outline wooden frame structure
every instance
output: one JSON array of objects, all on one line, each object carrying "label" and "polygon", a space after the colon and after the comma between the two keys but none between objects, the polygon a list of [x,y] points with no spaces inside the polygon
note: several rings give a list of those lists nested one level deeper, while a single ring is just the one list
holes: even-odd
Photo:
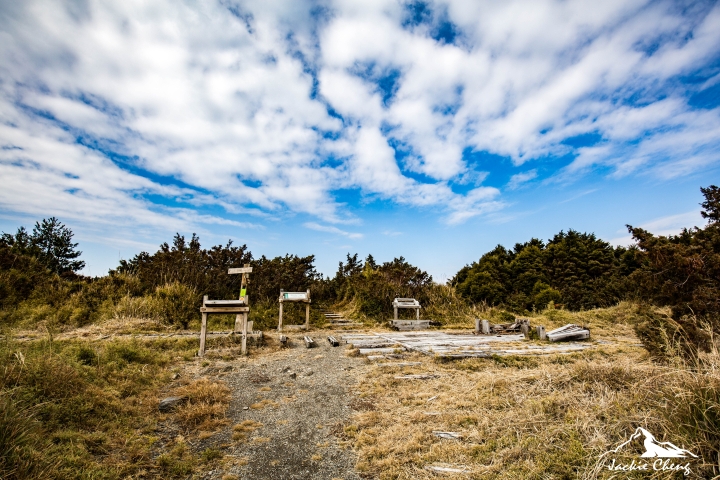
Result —
[{"label": "wooden frame structure", "polygon": [[227,274],[242,274],[240,295],[237,300],[209,300],[207,294],[203,298],[203,305],[200,310],[202,317],[200,337],[200,346],[198,354],[199,357],[204,356],[207,330],[207,319],[209,314],[220,314],[235,313],[236,317],[234,329],[234,333],[242,332],[242,354],[247,354],[248,319],[249,305],[247,292],[248,274],[252,272],[252,267],[248,264],[241,268],[230,268]]},{"label": "wooden frame structure", "polygon": [[287,326],[289,328],[302,328],[308,331],[309,325],[309,321],[310,315],[309,315],[311,299],[310,296],[310,291],[309,289],[305,292],[285,292],[280,289],[279,306],[279,316],[278,331],[283,332],[283,302],[301,302],[306,304],[306,316],[304,325],[295,326],[297,325]]},{"label": "wooden frame structure", "polygon": [[396,297],[393,302],[394,314],[394,320],[398,320],[398,308],[416,309],[416,320],[421,320],[419,315],[421,306],[417,300],[413,298],[398,298]]}]

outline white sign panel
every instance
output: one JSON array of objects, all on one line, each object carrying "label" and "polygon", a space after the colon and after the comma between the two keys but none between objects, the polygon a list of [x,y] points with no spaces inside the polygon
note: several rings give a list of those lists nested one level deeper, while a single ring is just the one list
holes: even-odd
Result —
[{"label": "white sign panel", "polygon": [[305,292],[286,292],[283,294],[283,298],[287,300],[302,300],[307,299],[307,293]]}]

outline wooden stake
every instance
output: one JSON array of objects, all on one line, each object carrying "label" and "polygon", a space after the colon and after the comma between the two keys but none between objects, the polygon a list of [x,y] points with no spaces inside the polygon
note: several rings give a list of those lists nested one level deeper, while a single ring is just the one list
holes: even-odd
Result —
[{"label": "wooden stake", "polygon": [[283,300],[282,302],[283,296],[283,290],[280,290],[279,320],[278,329],[279,332],[282,332],[283,322]]},{"label": "wooden stake", "polygon": [[247,334],[248,320],[247,322],[248,314],[243,312],[242,317],[242,340],[241,351],[242,355],[246,355],[247,353]]},{"label": "wooden stake", "polygon": [[[205,352],[206,333],[207,329],[207,313],[203,312],[202,315],[201,327],[200,338],[200,346],[198,354],[199,357],[203,357]],[[203,301],[203,305],[207,301],[208,297],[204,295]]]}]

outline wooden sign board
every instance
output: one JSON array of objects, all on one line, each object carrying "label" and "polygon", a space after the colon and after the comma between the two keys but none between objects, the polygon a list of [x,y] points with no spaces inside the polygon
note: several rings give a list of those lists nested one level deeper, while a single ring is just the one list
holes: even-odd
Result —
[{"label": "wooden sign board", "polygon": [[305,300],[309,297],[307,292],[284,292],[283,295],[283,299],[286,300]]},{"label": "wooden sign board", "polygon": [[239,268],[229,268],[228,270],[228,274],[236,274],[251,273],[252,271],[252,267],[243,267]]}]

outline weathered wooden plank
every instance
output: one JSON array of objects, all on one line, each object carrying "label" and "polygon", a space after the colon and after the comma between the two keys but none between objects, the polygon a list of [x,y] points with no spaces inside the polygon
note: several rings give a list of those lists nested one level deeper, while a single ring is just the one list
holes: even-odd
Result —
[{"label": "weathered wooden plank", "polygon": [[245,306],[243,307],[201,307],[200,310],[201,313],[240,313],[249,312],[249,307]]},{"label": "weathered wooden plank", "polygon": [[546,337],[551,341],[570,340],[570,339],[574,340],[585,339],[589,338],[590,334],[589,330],[583,328],[573,324],[569,324],[546,333]]},{"label": "weathered wooden plank", "polygon": [[288,341],[288,337],[284,335],[280,335],[279,340],[281,344],[283,347],[287,346]]},{"label": "weathered wooden plank", "polygon": [[[353,341],[349,343],[355,348],[366,348],[364,349],[373,348],[373,349],[380,348],[384,348],[393,347],[399,343],[395,342],[390,342],[384,341],[383,342],[381,338],[380,341],[372,342],[365,341],[361,342]],[[395,348],[400,348],[399,346]]]},{"label": "weathered wooden plank", "polygon": [[240,306],[238,307],[247,306],[246,303],[244,299],[220,300],[206,300],[202,303],[206,306]]},{"label": "weathered wooden plank", "polygon": [[334,347],[340,346],[339,345],[339,341],[333,336],[328,336],[327,339],[330,344]]},{"label": "weathered wooden plank", "polygon": [[236,274],[251,273],[252,271],[252,267],[243,267],[239,268],[229,268],[228,270],[228,274]]},{"label": "weathered wooden plank", "polygon": [[380,367],[400,367],[417,366],[422,364],[422,362],[396,362],[392,363],[378,363],[377,365]]},{"label": "weathered wooden plank", "polygon": [[397,348],[360,348],[358,352],[362,355],[375,354],[381,354],[394,353],[396,350],[403,349],[401,346]]},{"label": "weathered wooden plank", "polygon": [[435,431],[431,432],[436,436],[440,438],[455,440],[462,440],[463,436],[461,433],[457,432]]},{"label": "weathered wooden plank", "polygon": [[396,379],[413,380],[420,380],[431,379],[440,377],[440,375],[436,374],[409,374],[407,375],[401,375],[393,377]]},{"label": "weathered wooden plank", "polygon": [[431,471],[439,473],[446,473],[451,474],[458,473],[463,474],[470,473],[470,468],[460,465],[450,465],[442,464],[426,465],[424,469]]},{"label": "weathered wooden plank", "polygon": [[304,336],[304,340],[306,345],[306,348],[311,348],[316,346],[315,342],[312,338],[308,336]]}]

